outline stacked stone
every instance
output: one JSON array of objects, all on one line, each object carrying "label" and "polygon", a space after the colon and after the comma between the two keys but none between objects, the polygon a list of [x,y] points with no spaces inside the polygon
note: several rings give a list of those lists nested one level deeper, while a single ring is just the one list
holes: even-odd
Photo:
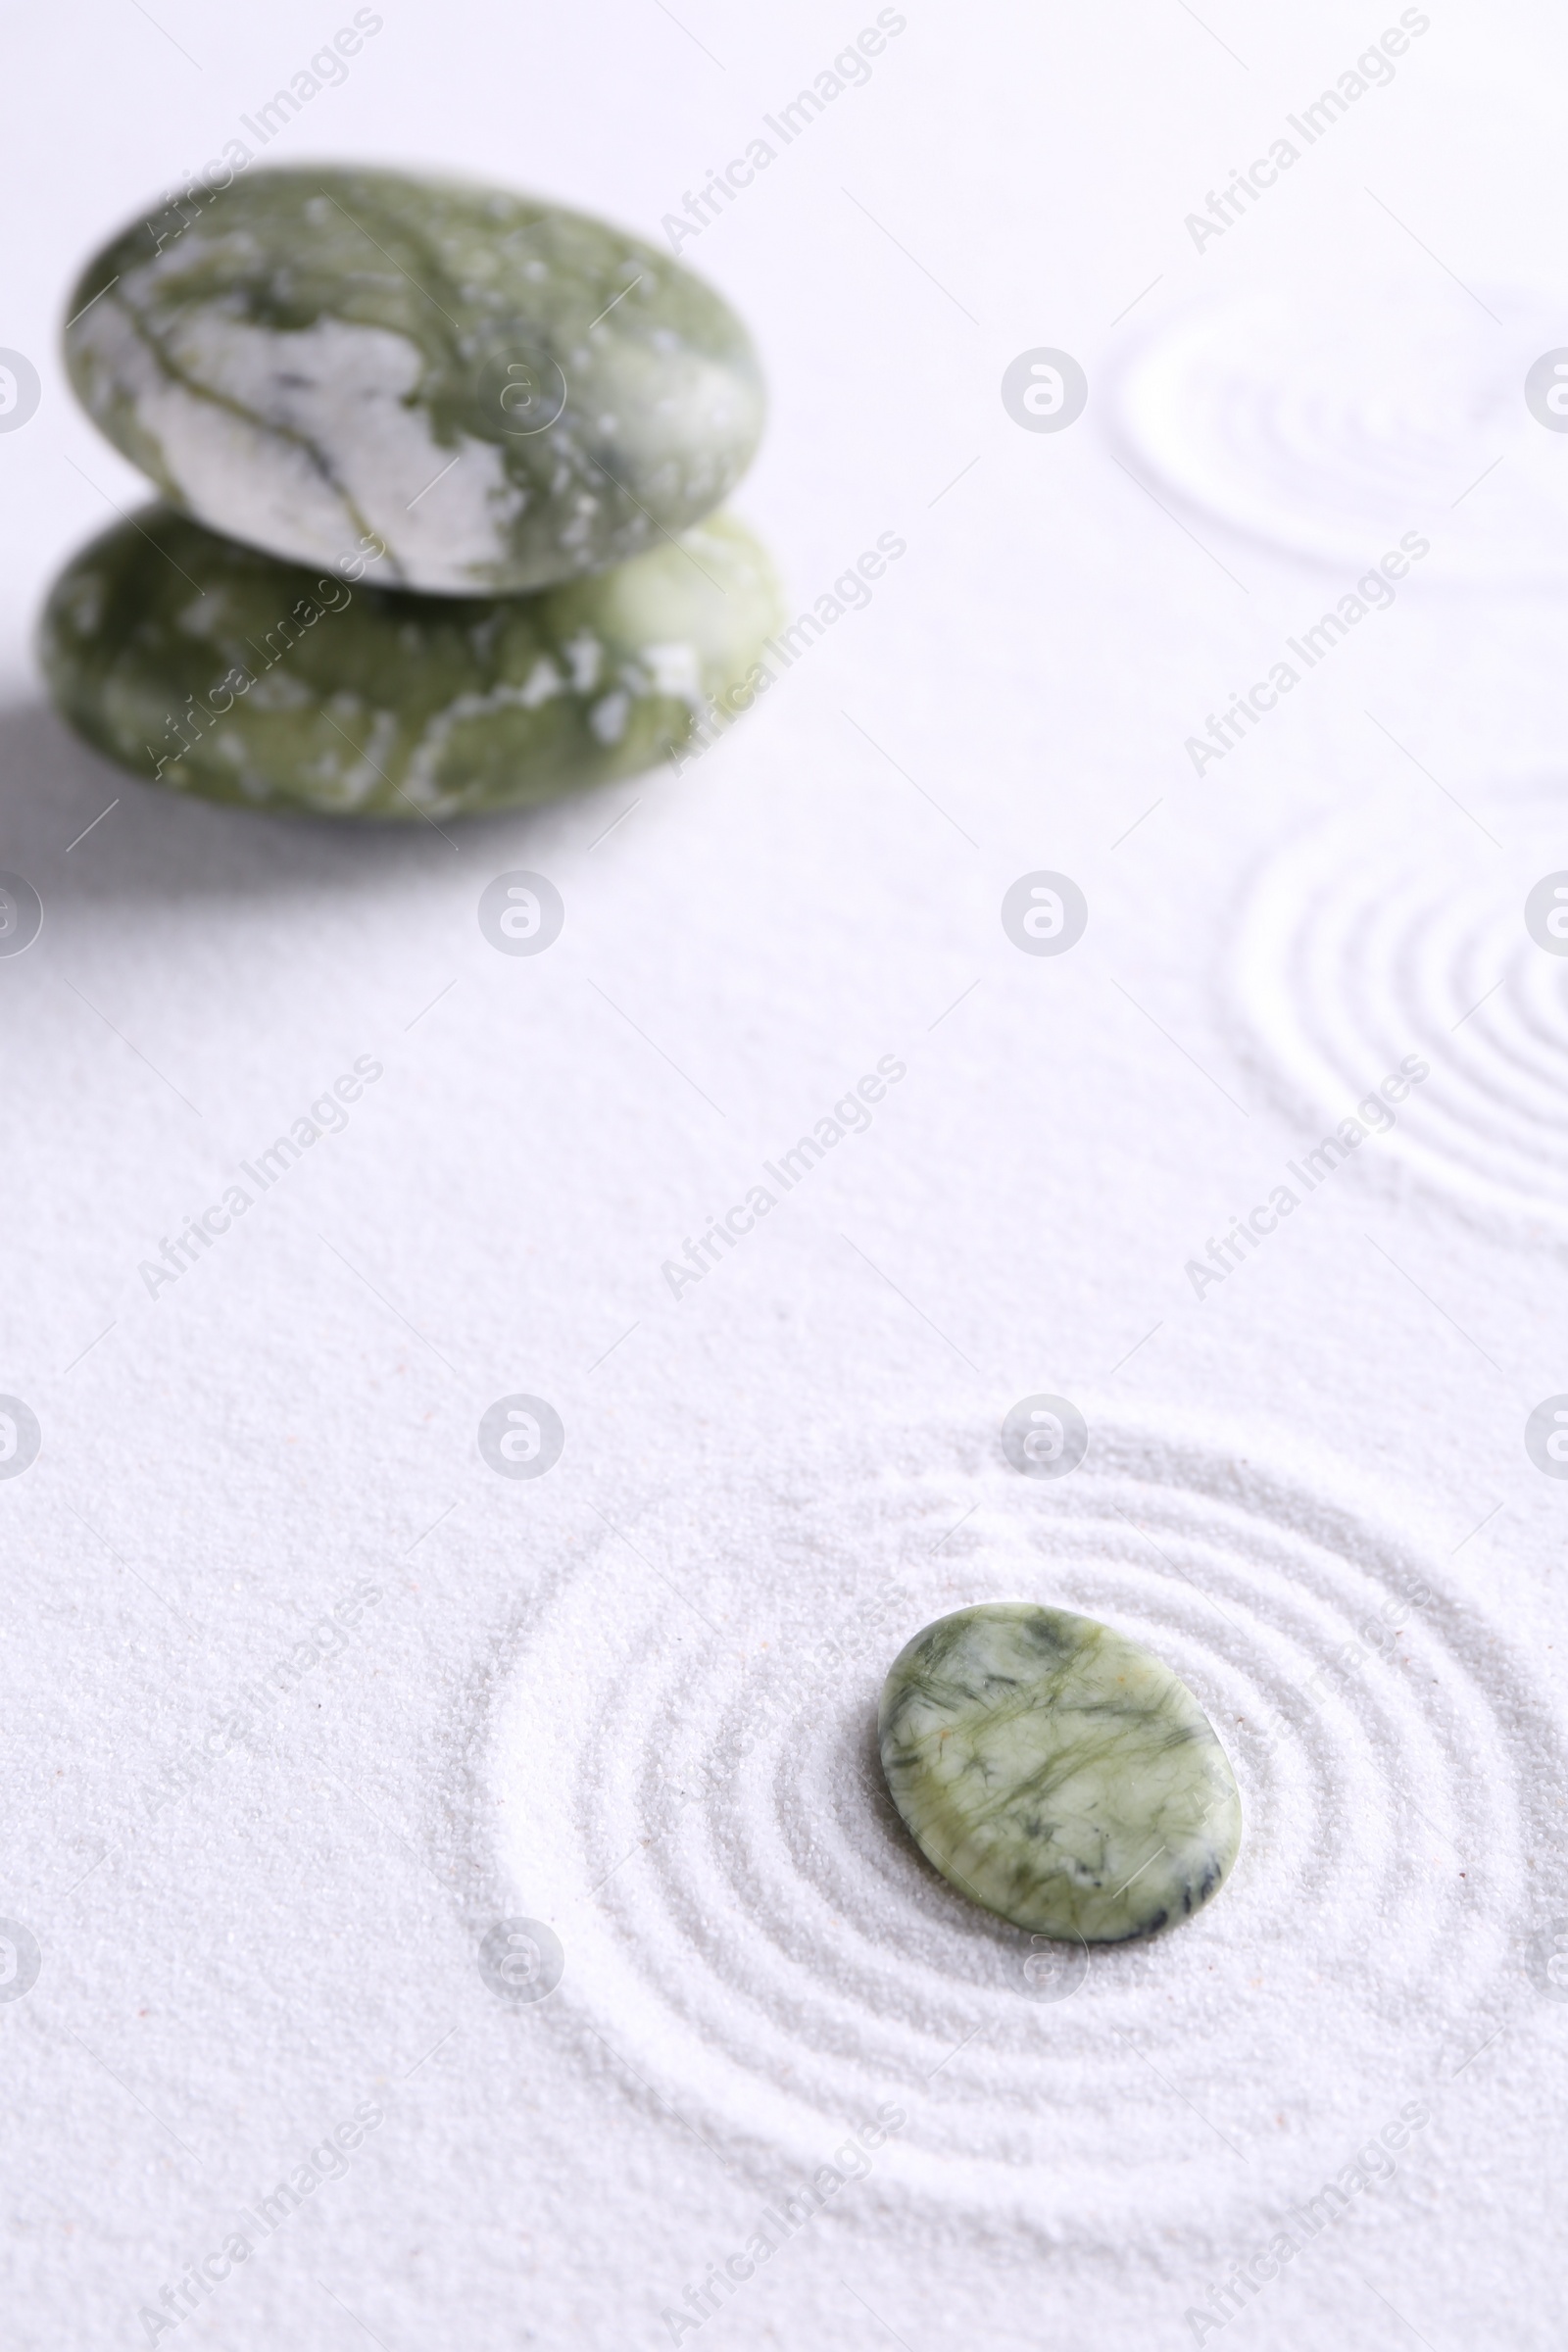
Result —
[{"label": "stacked stone", "polygon": [[721,297],[672,260],[603,222],[501,190],[374,170],[262,171],[125,230],[89,264],[73,296],[65,351],[73,384],[100,429],[156,484],[162,499],[104,534],[67,565],[43,616],[42,662],[59,709],[80,735],[137,775],[231,803],[384,819],[514,808],[644,768],[681,745],[707,715],[740,708],[761,647],[782,616],[766,553],[737,521],[714,511],[746,469],[760,438],[764,393],[749,335]]}]

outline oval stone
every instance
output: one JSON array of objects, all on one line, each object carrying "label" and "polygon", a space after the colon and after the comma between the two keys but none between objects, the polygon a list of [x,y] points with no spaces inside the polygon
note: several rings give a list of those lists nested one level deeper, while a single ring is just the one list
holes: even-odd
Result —
[{"label": "oval stone", "polygon": [[881,1764],[897,1809],[927,1859],[960,1890],[1012,1924],[1043,1936],[1110,1943],[1149,1935],[1195,1912],[1215,1893],[1239,1850],[1241,1799],[1229,1762],[1196,1697],[1159,1659],[1110,1627],[1069,1612],[1024,1602],[972,1606],[933,1622],[905,1646],[887,1677],[878,1713]]},{"label": "oval stone", "polygon": [[456,599],[381,589],[282,564],[156,506],[109,530],[72,561],[50,593],[39,650],[59,710],[90,744],[139,776],[225,802],[334,814],[414,819],[522,807],[643,769],[691,739],[700,721],[727,722],[771,680],[758,654],[782,617],[776,580],[762,548],[737,521],[719,514],[613,570],[526,597]]},{"label": "oval stone", "polygon": [[334,567],[374,534],[386,545],[392,583],[439,594],[527,590],[602,569],[653,546],[715,509],[745,471],[760,434],[764,394],[748,332],[718,294],[666,255],[599,220],[498,188],[380,170],[309,167],[257,171],[129,226],[89,263],[72,296],[65,354],[73,383],[97,424],[176,508],[283,559]]}]

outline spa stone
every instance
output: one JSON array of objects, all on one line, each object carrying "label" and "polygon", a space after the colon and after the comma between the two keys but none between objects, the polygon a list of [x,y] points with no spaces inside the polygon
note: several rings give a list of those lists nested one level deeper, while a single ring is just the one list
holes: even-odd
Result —
[{"label": "spa stone", "polygon": [[1102,1623],[1065,1611],[1022,1602],[972,1606],[933,1622],[905,1646],[887,1677],[879,1711],[880,1761],[897,1809],[927,1859],[961,1891],[1018,1927],[1045,1936],[1110,1943],[1148,1935],[1189,1917],[1214,1894],[1234,1860],[1242,1835],[1240,1797],[1231,1767],[1204,1713],[1187,1688],[1152,1654]]},{"label": "spa stone", "polygon": [[69,564],[46,605],[39,650],[60,711],[88,742],[141,778],[233,804],[347,815],[413,819],[517,808],[644,769],[683,744],[715,703],[726,719],[747,706],[768,673],[756,657],[782,617],[776,581],[762,549],[734,519],[720,514],[611,571],[525,597],[467,599],[421,596],[285,564],[156,506],[111,529]]},{"label": "spa stone", "polygon": [[599,220],[501,189],[380,170],[311,167],[258,171],[127,227],[89,264],[72,295],[65,343],[70,377],[95,422],[178,510],[283,559],[334,568],[372,533],[387,546],[387,584],[445,594],[524,591],[596,571],[652,548],[716,508],[744,472],[760,435],[764,394],[748,332],[721,297],[668,256]]}]

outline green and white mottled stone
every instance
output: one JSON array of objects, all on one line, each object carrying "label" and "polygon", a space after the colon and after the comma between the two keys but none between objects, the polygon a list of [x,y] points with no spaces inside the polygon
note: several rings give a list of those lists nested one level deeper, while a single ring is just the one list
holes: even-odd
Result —
[{"label": "green and white mottled stone", "polygon": [[260,170],[126,228],[88,265],[71,298],[65,349],[72,381],[97,424],[176,508],[283,559],[332,567],[377,536],[386,546],[392,583],[438,594],[522,591],[597,571],[644,551],[716,508],[745,471],[762,429],[762,383],[749,335],[725,301],[668,256],[594,219],[504,190],[373,169]]},{"label": "green and white mottled stone", "polygon": [[1187,1687],[1152,1653],[1104,1625],[1072,1613],[1024,1602],[968,1607],[929,1625],[901,1651],[886,1680],[879,1712],[880,1760],[898,1810],[926,1858],[963,1892],[1015,1925],[1041,1935],[1109,1943],[1148,1935],[1194,1913],[1216,1892],[1240,1846],[1242,1806],[1233,1772],[1208,1720]]},{"label": "green and white mottled stone", "polygon": [[746,707],[766,671],[754,666],[762,642],[781,622],[778,586],[764,551],[734,519],[719,514],[615,569],[529,596],[458,600],[377,588],[281,563],[155,506],[107,532],[74,559],[51,591],[39,645],[46,676],[61,713],[90,743],[142,778],[234,804],[380,818],[436,817],[523,807],[646,768],[690,739],[697,719],[717,702],[725,717]]}]

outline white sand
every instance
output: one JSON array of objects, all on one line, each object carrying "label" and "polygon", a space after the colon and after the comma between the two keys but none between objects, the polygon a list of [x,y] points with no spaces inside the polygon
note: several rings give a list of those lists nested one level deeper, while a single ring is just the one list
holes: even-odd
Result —
[{"label": "white sand", "polygon": [[[164,2341],[261,2351],[659,2347],[1143,2352],[1148,2345],[1547,2347],[1560,2337],[1559,2122],[1568,2023],[1540,1940],[1563,1920],[1562,1487],[1525,1457],[1525,1415],[1567,1384],[1561,1262],[1567,967],[1530,947],[1518,912],[1530,882],[1563,865],[1561,438],[1525,415],[1522,365],[1561,335],[1557,150],[1543,130],[1563,38],[1541,10],[1452,8],[1223,240],[1196,253],[1182,219],[1383,28],[1283,29],[1240,12],[1157,10],[1083,31],[1026,10],[910,17],[874,68],[685,250],[754,320],[775,387],[768,448],[739,503],[776,546],[803,612],[887,531],[908,549],[727,740],[688,768],[519,821],[391,839],[251,819],[145,791],[74,747],[36,706],[24,632],[51,569],[136,486],[67,405],[51,340],[70,269],[177,161],[220,142],[333,28],[299,10],[231,27],[160,9],[199,74],[133,11],[103,15],[95,48],[35,23],[15,172],[32,244],[0,338],[34,356],[46,404],[0,451],[10,533],[0,858],[43,895],[43,936],[0,972],[9,1110],[0,1384],[37,1411],[44,1451],[0,1496],[7,1564],[4,1912],[42,1945],[38,1983],[0,2012],[8,2077],[9,2341],[140,2345],[139,2310],[240,2229],[255,2248]],[[1039,1998],[1024,1940],[964,1904],[917,1861],[878,1786],[870,1721],[886,1662],[930,1615],[1006,1593],[1099,1613],[1166,1655],[1209,1708],[1242,1780],[1248,1832],[1231,1886],[1179,1935],[1095,1959],[1065,1999]],[[658,10],[501,24],[466,1],[400,12],[275,151],[400,156],[523,179],[650,230],[859,29],[854,17],[680,10],[723,72]],[[677,1302],[660,1271],[885,1055],[907,1070],[847,1140]],[[1201,779],[1182,747],[1408,532],[1431,552]],[[175,1284],[149,1298],[137,1270],[363,1055],[383,1075]],[[1430,1067],[1396,1114],[1200,1299],[1185,1272],[1409,1055]],[[1092,1450],[1061,1484],[1026,1483],[1000,1456],[1002,1414],[1037,1389],[1081,1405]],[[1092,405],[1059,438],[1019,431],[996,394],[1006,363],[1035,344],[1081,358]],[[1062,959],[1024,957],[1001,932],[1003,891],[1039,866],[1080,882],[1090,928]],[[558,1407],[566,1451],[542,1481],[498,1479],[475,1449],[480,1412],[517,1391]],[[550,876],[567,921],[539,958],[496,955],[474,921],[482,887],[513,867]],[[548,1921],[566,1960],[549,1999],[510,2010],[479,1978],[480,1939],[509,1915]],[[1222,2329],[1183,2318],[1285,2230],[1300,2249]],[[340,2126],[358,2144],[272,2230],[251,2211]],[[749,2244],[815,2173],[825,2203],[741,2283]],[[693,2332],[660,2318],[729,2256],[734,2296]],[[1293,308],[1277,348],[1249,324],[1284,290]],[[1331,2180],[1336,2223],[1288,2219]]]}]

